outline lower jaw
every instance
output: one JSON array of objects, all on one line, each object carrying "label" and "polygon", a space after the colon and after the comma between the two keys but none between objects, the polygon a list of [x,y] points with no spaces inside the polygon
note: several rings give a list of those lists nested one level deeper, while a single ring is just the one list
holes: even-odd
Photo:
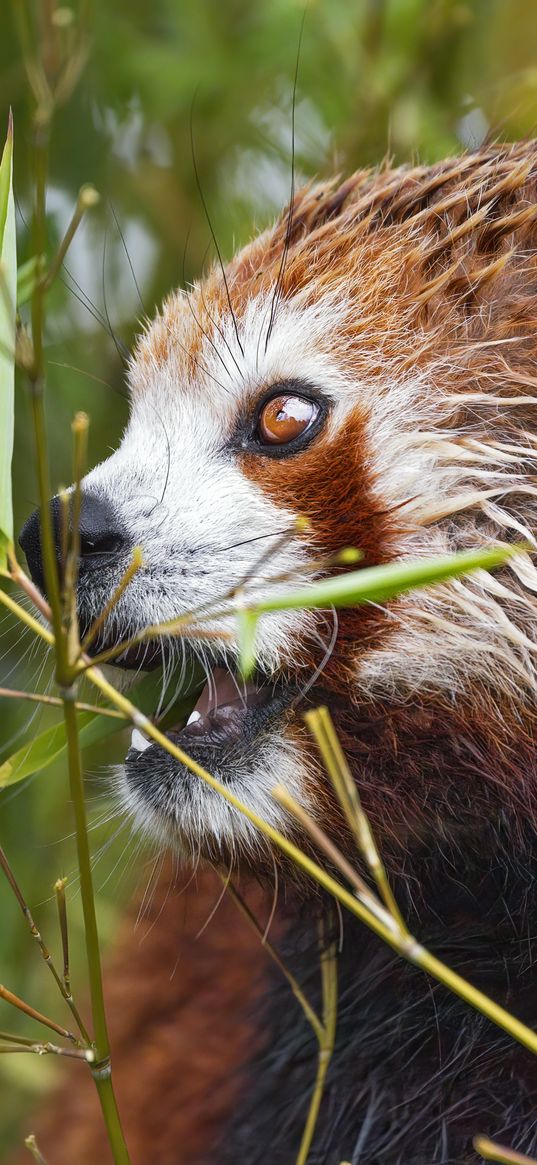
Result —
[{"label": "lower jaw", "polygon": [[[218,775],[223,784],[232,781],[235,769],[239,766],[243,768],[255,746],[257,740],[278,726],[289,716],[291,707],[296,696],[296,690],[290,686],[280,688],[266,701],[236,710],[236,715],[228,717],[223,723],[216,718],[208,717],[206,725],[202,729],[198,722],[188,724],[179,730],[168,730],[165,735],[171,742],[213,775]],[[199,779],[163,748],[155,743],[141,750],[131,747],[127,755],[125,764],[127,776],[137,774],[142,782],[163,767],[164,761],[177,771],[177,780],[183,783],[190,778]]]},{"label": "lower jaw", "polygon": [[[124,807],[139,828],[153,841],[176,850],[182,860],[205,860],[222,869],[231,867],[251,872],[255,866],[256,877],[273,876],[273,863],[269,846],[248,819],[199,776],[157,744],[140,751],[131,748],[127,755],[120,786]],[[295,765],[293,734],[287,732],[297,716],[293,704],[297,695],[296,688],[282,687],[267,702],[248,709],[242,723],[242,732],[223,744],[195,736],[186,729],[166,732],[169,740],[214,777],[260,817],[279,828],[285,828],[284,813],[270,795],[272,788],[281,780],[292,784],[298,777],[300,758],[297,752]]]}]

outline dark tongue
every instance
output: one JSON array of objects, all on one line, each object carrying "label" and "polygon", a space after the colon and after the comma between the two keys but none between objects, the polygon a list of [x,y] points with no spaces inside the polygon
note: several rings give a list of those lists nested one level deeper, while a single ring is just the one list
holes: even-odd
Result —
[{"label": "dark tongue", "polygon": [[234,677],[230,671],[224,668],[215,668],[203,689],[186,725],[179,734],[182,738],[202,741],[217,746],[236,738],[241,734],[248,709],[256,705],[264,703],[270,696],[270,688],[267,684],[261,688],[251,681],[246,682]]},{"label": "dark tongue", "polygon": [[193,711],[203,716],[215,714],[218,710],[225,706],[243,705],[249,702],[248,698],[257,694],[258,690],[255,684],[251,682],[245,683],[239,679],[234,677],[228,669],[217,667],[212,672],[210,677],[203,689]]}]

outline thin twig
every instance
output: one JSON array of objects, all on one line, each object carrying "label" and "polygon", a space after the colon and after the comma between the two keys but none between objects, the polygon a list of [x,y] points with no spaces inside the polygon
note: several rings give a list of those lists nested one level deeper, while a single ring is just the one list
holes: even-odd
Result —
[{"label": "thin twig", "polygon": [[[88,666],[86,673],[88,680],[137,727],[181,764],[194,773],[248,819],[260,833],[331,894],[354,915],[358,917],[393,949],[406,959],[432,976],[532,1052],[537,1055],[537,1033],[508,1012],[427,950],[412,935],[404,935],[384,909],[372,910],[358,897],[354,897],[343,886],[282,833],[267,823],[237,797],[230,789],[215,778],[154,725],[151,720],[108,682],[96,666]],[[53,644],[55,637],[1,590],[0,599],[38,635]]]},{"label": "thin twig", "polygon": [[87,678],[115,706],[126,713],[134,725],[188,769],[198,776],[252,823],[260,833],[331,894],[354,915],[358,917],[393,949],[406,959],[431,975],[532,1052],[537,1055],[537,1033],[508,1012],[427,950],[411,935],[403,934],[385,909],[379,906],[376,912],[351,893],[282,833],[260,817],[225,785],[200,765],[163,733],[121,693],[117,692],[96,667],[87,671]]},{"label": "thin twig", "polygon": [[500,1163],[503,1165],[537,1165],[535,1159],[498,1144],[483,1136],[477,1136],[473,1138],[473,1146],[477,1153],[487,1160]]},{"label": "thin twig", "polygon": [[39,1022],[55,1031],[55,1032],[76,1045],[80,1044],[76,1036],[50,1019],[39,1012],[16,995],[3,985],[0,985],[0,997],[10,1004]]},{"label": "thin twig", "polygon": [[[72,514],[62,584],[63,608],[67,626],[66,641],[66,660],[70,665],[78,657],[80,650],[78,631],[76,592],[80,558],[80,522],[82,499],[81,482],[86,466],[89,419],[85,412],[77,412],[71,426],[73,438],[73,467],[74,483],[71,494]],[[69,668],[65,673],[65,686],[68,687],[73,678]]]},{"label": "thin twig", "polygon": [[0,865],[20,907],[31,934],[39,946],[43,959],[50,971],[61,993],[72,1013],[83,1039],[87,1044],[91,1044],[91,1038],[74,1002],[71,995],[67,993],[65,986],[56,968],[51,955],[35,922],[27,903],[17,882],[4,850],[0,845]]},{"label": "thin twig", "polygon": [[31,1053],[39,1055],[50,1054],[78,1059],[91,1064],[95,1057],[93,1050],[89,1048],[61,1047],[48,1041],[43,1042],[20,1037],[16,1035],[11,1036],[7,1033],[0,1032],[0,1054]]},{"label": "thin twig", "polygon": [[[98,1094],[115,1165],[129,1165],[129,1155],[122,1128],[112,1083],[109,1042],[104,1004],[101,967],[80,752],[74,683],[79,670],[77,658],[79,650],[75,592],[78,566],[80,499],[80,481],[84,470],[87,418],[79,414],[74,421],[75,486],[73,531],[61,589],[50,500],[51,488],[44,401],[45,381],[44,337],[46,291],[42,280],[37,280],[31,302],[31,357],[25,365],[28,377],[34,433],[40,512],[41,549],[53,634],[41,628],[37,633],[54,647],[56,659],[56,678],[64,704],[70,791],[74,809],[76,840],[92,1013],[96,1036],[95,1061],[91,1070]],[[44,46],[40,43],[40,56],[34,48],[23,4],[14,4],[22,37],[28,77],[34,88],[38,107],[35,111],[33,249],[36,255],[47,254],[47,212],[46,199],[50,130],[55,101],[64,101],[76,82],[85,58],[86,33],[81,29],[76,52],[66,60],[57,88],[48,80]],[[1,591],[0,601],[16,615],[22,609]],[[22,621],[36,630],[38,622],[23,614]],[[4,993],[4,997],[19,1006],[21,1001]]]},{"label": "thin twig", "polygon": [[131,562],[128,566],[109,600],[97,618],[93,622],[81,643],[81,649],[84,653],[96,637],[112,611],[116,606],[133,578],[143,565],[143,555],[141,547],[134,547]]},{"label": "thin twig", "polygon": [[314,1031],[319,1043],[323,1033],[322,1024],[300,987],[296,979],[274,947],[265,936],[255,917],[245,901],[232,883],[228,882],[226,888],[228,893],[251,927],[257,935],[268,954],[288,982],[307,1019]]},{"label": "thin twig", "polygon": [[55,255],[52,260],[48,271],[43,281],[43,290],[48,291],[57,275],[63,263],[68,250],[76,232],[86,212],[98,204],[100,197],[96,189],[90,185],[85,185],[80,189],[72,217]]},{"label": "thin twig", "polygon": [[37,1164],[38,1165],[48,1165],[46,1160],[40,1151],[37,1144],[36,1139],[34,1134],[30,1134],[24,1141],[25,1147],[29,1150]]},{"label": "thin twig", "polygon": [[67,882],[67,878],[62,878],[57,880],[54,887],[56,898],[61,939],[63,962],[63,981],[66,993],[69,998],[71,997],[71,985],[69,955],[69,941],[65,889]]},{"label": "thin twig", "polygon": [[319,934],[323,1013],[323,1020],[319,1045],[316,1078],[300,1146],[295,1165],[306,1165],[314,1135],[325,1087],[327,1073],[334,1049],[337,1014],[337,964],[336,943],[330,942],[327,946],[323,919],[319,923]]},{"label": "thin twig", "polygon": [[[4,688],[0,687],[0,698],[15,698],[21,700],[25,700],[51,706],[59,707],[63,707],[63,700],[59,697],[55,697],[38,693],[32,693],[20,690]],[[77,712],[85,711],[116,719],[127,720],[124,715],[116,710],[106,708],[88,703],[76,701],[76,706]]]},{"label": "thin twig", "polygon": [[284,786],[278,785],[272,791],[273,797],[299,822],[315,843],[318,848],[325,853],[332,863],[343,875],[354,888],[358,898],[363,904],[393,930],[395,928],[399,929],[398,925],[361,876],[353,867],[347,859],[305,809],[295,800]]}]

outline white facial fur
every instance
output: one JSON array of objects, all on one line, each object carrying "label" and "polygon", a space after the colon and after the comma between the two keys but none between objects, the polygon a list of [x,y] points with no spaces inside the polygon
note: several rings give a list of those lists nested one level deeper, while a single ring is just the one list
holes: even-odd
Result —
[{"label": "white facial fur", "polygon": [[[228,315],[222,318],[202,347],[192,376],[185,356],[190,330],[196,328],[186,304],[179,302],[165,364],[151,357],[152,332],[142,342],[142,358],[131,367],[132,414],[119,449],[85,478],[83,489],[111,504],[131,544],[142,548],[144,564],[117,606],[108,628],[122,638],[151,624],[169,620],[219,598],[248,575],[248,592],[259,596],[268,590],[267,577],[288,574],[307,585],[309,575],[300,574],[311,554],[306,540],[293,534],[294,513],[274,503],[243,471],[229,443],[238,421],[260,394],[282,380],[296,379],[322,386],[335,404],[330,423],[337,426],[353,396],[350,385],[330,355],[325,314],[285,306],[278,314],[266,352],[264,342],[268,302],[251,303],[241,326],[239,344]],[[195,777],[188,796],[182,796],[179,776],[164,813],[139,797],[123,774],[118,781],[124,805],[144,827],[161,837],[180,839],[182,846],[194,852],[201,837],[209,849],[223,843],[231,853],[240,844],[256,845],[252,826]],[[262,735],[255,749],[247,748],[243,764],[236,764],[228,784],[250,807],[276,827],[284,826],[283,812],[269,795],[273,784],[283,780],[303,805],[309,805],[307,764],[299,749],[276,726]],[[320,638],[313,616],[306,612],[281,612],[262,619],[257,640],[258,661],[265,673],[277,675],[292,643],[293,671],[301,671],[300,642],[304,633]],[[86,597],[96,615],[106,599],[96,586]],[[203,660],[211,661],[211,646],[194,637],[189,639]],[[161,761],[153,751],[142,755],[152,766],[152,780],[158,783]],[[267,552],[279,542],[283,531],[290,531],[289,539],[271,558]],[[229,630],[229,620],[214,619],[210,627]],[[334,328],[342,308],[333,308]],[[256,563],[263,554],[265,561],[257,574]],[[319,646],[331,637],[329,626]],[[236,645],[225,644],[231,656]]]},{"label": "white facial fur", "polygon": [[[293,523],[298,515],[276,504],[245,475],[228,445],[237,422],[256,398],[274,383],[294,378],[321,386],[336,404],[330,424],[337,425],[346,413],[351,386],[327,351],[326,314],[286,307],[278,314],[266,353],[259,339],[268,304],[252,302],[240,327],[242,353],[228,316],[221,319],[202,347],[193,379],[188,375],[185,355],[190,331],[196,327],[185,304],[181,305],[176,323],[177,336],[170,335],[170,356],[164,365],[145,359],[151,348],[151,330],[142,344],[144,360],[131,368],[132,414],[119,450],[85,477],[84,488],[112,504],[131,541],[142,548],[146,568],[136,577],[116,612],[117,629],[123,620],[135,629],[177,617],[226,593],[248,574],[248,592],[258,595],[266,593],[268,578],[287,573],[308,584],[300,572],[311,556],[304,536],[293,537]],[[282,652],[290,640],[313,624],[310,616],[302,612],[281,612],[261,621],[257,646],[261,667],[269,673],[279,670]],[[291,536],[272,558],[269,553],[287,530]],[[258,573],[255,566],[263,554],[266,560]],[[334,308],[334,327],[339,311]]]},{"label": "white facial fur", "polygon": [[[378,354],[372,350],[370,374],[364,356],[358,381],[352,354],[335,347],[334,339],[350,308],[344,297],[329,294],[312,307],[301,304],[300,295],[279,305],[270,337],[266,343],[270,300],[252,299],[241,317],[238,339],[229,311],[212,320],[209,335],[201,339],[185,299],[178,293],[142,339],[131,370],[132,416],[118,452],[88,475],[84,487],[112,502],[133,543],[142,547],[146,566],[134,579],[113,616],[118,634],[170,619],[218,598],[248,574],[250,592],[260,596],[267,588],[266,575],[297,574],[312,554],[304,538],[292,535],[256,576],[256,563],[298,516],[273,502],[244,472],[231,442],[237,421],[263,392],[282,380],[306,381],[322,389],[332,403],[328,425],[333,434],[358,404],[367,418],[367,453],[384,505],[405,506],[406,533],[396,551],[399,557],[416,557],[479,545],[504,537],[505,530],[529,531],[517,507],[513,516],[506,503],[520,494],[519,464],[525,456],[510,445],[509,460],[490,443],[487,449],[460,445],[461,432],[453,428],[453,414],[460,401],[434,389],[447,373],[440,360],[417,372],[398,368],[397,356],[379,366]],[[534,633],[505,615],[503,601],[529,604],[517,595],[536,586],[533,568],[522,555],[512,560],[509,586],[486,575],[409,596],[398,604],[389,638],[356,660],[356,687],[363,695],[407,699],[416,691],[460,692],[470,683],[500,684],[508,696],[535,686]],[[262,619],[257,644],[260,667],[277,676],[291,644],[293,668],[300,669],[302,636],[315,632],[313,617],[304,612],[282,612]],[[280,824],[280,815],[266,796],[267,771],[260,751],[258,768],[253,760],[245,783],[251,807]],[[202,789],[198,822],[206,836],[227,836],[233,815]],[[306,802],[306,774],[295,757],[295,795]],[[535,509],[535,487],[524,485],[528,514]],[[465,513],[464,533],[452,524],[452,515]],[[194,827],[190,808],[183,835],[192,838]],[[282,748],[286,741],[274,730],[273,745]],[[96,596],[95,615],[102,606],[103,595]],[[194,338],[196,358],[187,360]],[[219,620],[213,627],[230,629]]]}]

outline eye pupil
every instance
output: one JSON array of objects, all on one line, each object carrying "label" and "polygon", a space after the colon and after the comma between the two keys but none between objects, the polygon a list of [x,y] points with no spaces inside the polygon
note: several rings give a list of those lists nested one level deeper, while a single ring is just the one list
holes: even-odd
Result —
[{"label": "eye pupil", "polygon": [[258,424],[258,437],[263,444],[272,445],[283,445],[288,444],[297,439],[313,422],[319,414],[319,407],[314,401],[297,395],[287,394],[282,394],[272,398],[266,402],[261,411]]}]

